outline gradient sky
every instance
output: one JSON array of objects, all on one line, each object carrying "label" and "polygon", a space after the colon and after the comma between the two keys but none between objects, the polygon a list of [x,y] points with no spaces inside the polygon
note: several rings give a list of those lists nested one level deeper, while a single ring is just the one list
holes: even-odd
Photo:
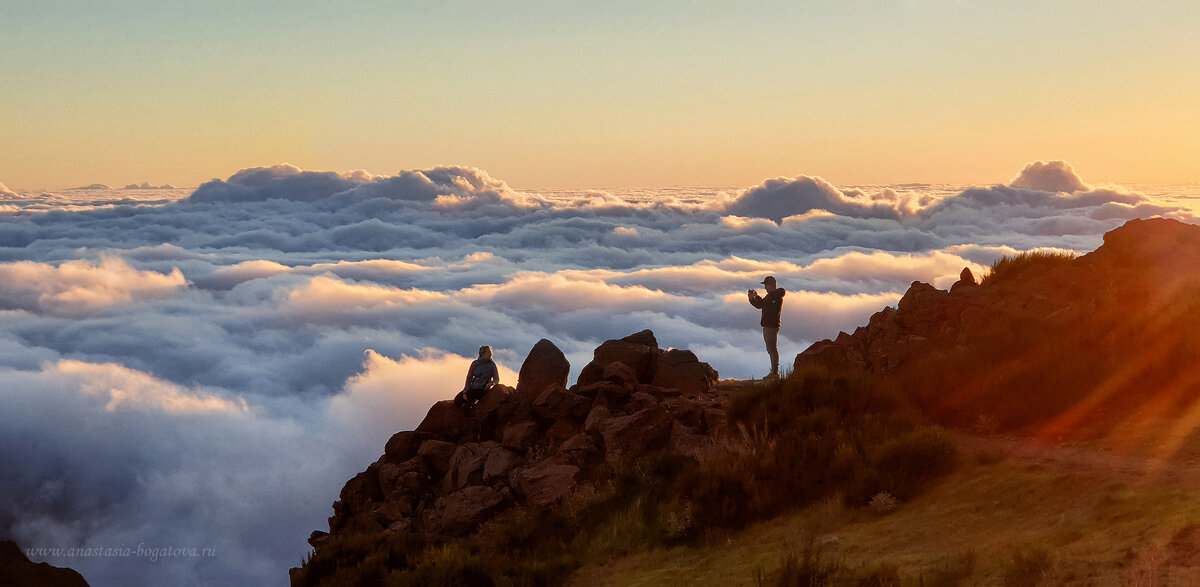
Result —
[{"label": "gradient sky", "polygon": [[0,0],[0,182],[18,190],[57,189],[99,182],[193,185],[246,167],[286,162],[311,169],[382,173],[446,164],[474,165],[520,188],[698,185],[747,186],[773,176],[819,175],[839,184],[909,182],[1005,182],[1029,160],[1063,158],[1094,180],[1136,183],[1200,182],[1200,3],[1184,0],[1142,2],[919,0],[744,2],[413,1],[401,2],[122,1]]}]

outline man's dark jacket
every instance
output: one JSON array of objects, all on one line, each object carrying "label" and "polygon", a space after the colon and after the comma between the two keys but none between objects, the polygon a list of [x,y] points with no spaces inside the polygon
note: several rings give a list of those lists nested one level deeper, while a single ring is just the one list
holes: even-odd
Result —
[{"label": "man's dark jacket", "polygon": [[781,324],[780,318],[783,298],[787,292],[782,288],[777,288],[773,292],[769,292],[765,297],[754,297],[749,300],[754,307],[762,309],[762,316],[760,322],[761,327],[779,328]]}]

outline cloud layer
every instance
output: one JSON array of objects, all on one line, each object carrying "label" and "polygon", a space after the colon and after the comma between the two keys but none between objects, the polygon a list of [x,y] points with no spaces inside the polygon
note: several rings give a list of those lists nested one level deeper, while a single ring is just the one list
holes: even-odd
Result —
[{"label": "cloud layer", "polygon": [[288,165],[247,169],[194,190],[89,190],[8,198],[0,207],[0,410],[0,479],[0,525],[28,546],[168,546],[217,548],[217,557],[162,560],[51,558],[51,562],[76,567],[93,585],[208,584],[285,584],[287,569],[304,557],[308,531],[322,527],[343,481],[376,458],[390,433],[415,426],[433,401],[454,395],[475,348],[491,343],[507,383],[537,339],[550,338],[567,353],[575,376],[601,341],[651,327],[663,346],[689,347],[726,377],[760,376],[768,366],[755,313],[744,293],[771,273],[788,292],[780,344],[784,356],[864,323],[870,314],[896,301],[914,279],[948,288],[965,265],[980,275],[997,256],[1040,247],[1084,251],[1098,247],[1101,234],[1132,218],[1164,215],[1192,219],[1180,205],[1119,188],[1088,187],[1065,162],[1037,162],[1007,186],[839,188],[818,177],[778,178],[733,191],[521,192],[475,168],[448,167],[381,175],[305,171]]}]

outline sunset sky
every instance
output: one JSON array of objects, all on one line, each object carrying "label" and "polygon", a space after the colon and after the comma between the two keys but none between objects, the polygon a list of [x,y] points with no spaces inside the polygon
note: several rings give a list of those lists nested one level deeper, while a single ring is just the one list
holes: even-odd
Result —
[{"label": "sunset sky", "polygon": [[1110,182],[1179,183],[1200,181],[1200,4],[1187,0],[1145,2],[920,0],[745,2],[410,1],[406,2],[110,1],[2,0],[0,9],[0,182],[15,190],[59,189],[93,183],[194,185],[251,166],[290,163],[306,169],[363,170],[385,174],[437,165],[470,165],[518,187],[747,186],[773,176],[819,175],[839,185],[908,182],[1003,183],[1031,159],[1066,159],[1088,177]]}]

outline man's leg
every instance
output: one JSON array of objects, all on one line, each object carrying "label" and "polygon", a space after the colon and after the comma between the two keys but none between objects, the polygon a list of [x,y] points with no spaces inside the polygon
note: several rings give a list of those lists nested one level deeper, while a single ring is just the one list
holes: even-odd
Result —
[{"label": "man's leg", "polygon": [[771,360],[771,369],[770,374],[778,376],[779,358],[777,343],[779,328],[764,327],[763,332],[766,348]]}]

